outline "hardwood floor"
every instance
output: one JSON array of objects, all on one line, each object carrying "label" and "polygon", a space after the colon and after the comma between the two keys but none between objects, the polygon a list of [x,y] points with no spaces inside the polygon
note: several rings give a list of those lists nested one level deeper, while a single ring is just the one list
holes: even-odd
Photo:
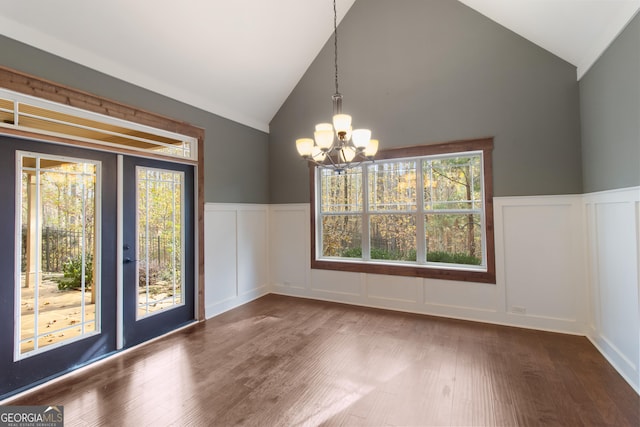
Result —
[{"label": "hardwood floor", "polygon": [[64,404],[65,425],[162,426],[314,426],[318,425],[417,426],[541,426],[640,426],[640,398],[599,353],[586,338],[321,302],[273,295],[268,296],[91,367],[8,403],[17,405]]}]

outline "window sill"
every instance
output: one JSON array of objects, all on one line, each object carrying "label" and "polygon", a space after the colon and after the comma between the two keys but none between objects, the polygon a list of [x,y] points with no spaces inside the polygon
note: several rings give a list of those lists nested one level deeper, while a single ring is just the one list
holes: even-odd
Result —
[{"label": "window sill", "polygon": [[496,280],[495,271],[453,269],[449,267],[440,268],[429,265],[416,265],[398,264],[398,265],[383,263],[350,261],[316,260],[311,259],[311,269],[330,270],[352,272],[375,274],[426,278],[495,284]]}]

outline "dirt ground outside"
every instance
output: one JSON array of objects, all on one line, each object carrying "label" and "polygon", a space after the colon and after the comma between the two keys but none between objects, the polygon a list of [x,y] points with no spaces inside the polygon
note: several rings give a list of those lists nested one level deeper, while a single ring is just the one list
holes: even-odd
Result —
[{"label": "dirt ground outside", "polygon": [[[53,279],[63,274],[44,274],[42,281],[39,286],[38,299],[38,347],[40,348],[77,337],[82,334],[82,324],[84,320],[84,332],[89,333],[95,331],[95,304],[91,303],[91,290],[86,291],[84,297],[84,319],[82,315],[82,292],[78,290],[58,290],[57,284]],[[35,296],[33,287],[24,288],[25,279],[23,274],[22,280],[20,309],[21,313],[20,320],[21,340],[29,339],[21,343],[21,353],[34,350],[35,318]]]},{"label": "dirt ground outside", "polygon": [[[39,286],[38,301],[38,348],[44,347],[77,337],[83,334],[82,325],[84,321],[84,334],[95,331],[95,304],[91,304],[91,293],[88,289],[84,294],[84,319],[82,315],[82,291],[73,289],[59,290],[55,279],[63,274],[45,273]],[[149,287],[149,299],[147,300],[145,286],[139,289],[138,315],[142,316],[169,308],[177,304],[181,304],[181,291],[177,292],[174,297],[173,287],[170,283],[158,281]],[[22,353],[34,350],[35,318],[35,296],[33,287],[24,288],[25,278],[23,274],[21,286],[20,323],[21,349]]]}]

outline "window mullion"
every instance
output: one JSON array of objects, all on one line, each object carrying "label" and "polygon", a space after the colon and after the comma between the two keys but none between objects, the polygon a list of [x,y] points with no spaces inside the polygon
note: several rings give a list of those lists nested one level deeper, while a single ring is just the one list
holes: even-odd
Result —
[{"label": "window mullion", "polygon": [[314,232],[316,237],[315,240],[315,248],[316,258],[320,258],[324,252],[322,251],[323,245],[323,236],[322,229],[323,219],[322,196],[324,191],[326,191],[322,178],[320,168],[316,167],[313,170],[315,182],[319,184],[316,185],[315,200],[314,199],[315,212],[311,213],[317,218],[316,226]]},{"label": "window mullion", "polygon": [[425,220],[424,197],[423,166],[423,160],[417,160],[416,169],[416,215],[416,262],[419,264],[426,264],[426,251]]},{"label": "window mullion", "polygon": [[370,260],[370,246],[369,205],[369,168],[368,164],[362,164],[362,186],[363,208],[361,225],[362,223],[362,256],[363,260]]},{"label": "window mullion", "polygon": [[486,228],[487,230],[486,217],[487,213],[486,212],[487,207],[485,201],[485,186],[484,153],[480,153],[480,176],[484,178],[480,181],[480,203],[481,207],[480,211],[481,233],[482,265],[487,265],[488,260],[487,255],[487,241]]}]

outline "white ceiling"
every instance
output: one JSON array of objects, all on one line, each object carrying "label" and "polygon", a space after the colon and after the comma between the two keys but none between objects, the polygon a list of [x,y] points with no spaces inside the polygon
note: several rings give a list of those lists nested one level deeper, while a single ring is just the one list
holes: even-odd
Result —
[{"label": "white ceiling", "polygon": [[[0,33],[4,35],[113,76],[268,133],[268,124],[333,32],[333,10],[330,0],[124,0],[91,1],[83,0],[0,0]],[[579,79],[640,8],[640,0],[460,0],[467,5],[576,66]],[[337,0],[338,20],[342,19],[355,0]]]},{"label": "white ceiling", "polygon": [[577,77],[579,80],[640,9],[640,0],[458,0],[498,23],[547,50],[577,67]]}]

